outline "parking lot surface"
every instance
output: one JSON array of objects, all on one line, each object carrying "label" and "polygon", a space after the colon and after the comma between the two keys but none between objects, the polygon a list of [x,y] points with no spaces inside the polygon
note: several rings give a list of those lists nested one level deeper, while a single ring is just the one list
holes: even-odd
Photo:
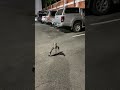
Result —
[{"label": "parking lot surface", "polygon": [[[57,29],[45,24],[35,23],[35,89],[38,90],[85,90],[85,31],[84,31],[77,33],[72,32],[67,29]],[[57,43],[60,48],[60,52],[61,50],[63,53],[62,55],[58,55],[49,57],[48,55],[53,46],[54,43]]]},{"label": "parking lot surface", "polygon": [[120,73],[118,69],[120,68],[120,65],[117,63],[120,63],[119,59],[120,59],[119,55],[120,45],[119,41],[120,37],[119,33],[120,27],[120,12],[116,12],[111,14],[100,16],[96,16],[90,15],[86,16],[86,48],[85,46],[86,51],[85,55],[86,59],[85,58],[86,64],[86,88],[87,86],[86,90],[90,89],[91,90],[105,90],[109,89],[112,90],[116,90],[120,89],[118,83],[119,81],[120,83],[119,75],[120,77]]}]

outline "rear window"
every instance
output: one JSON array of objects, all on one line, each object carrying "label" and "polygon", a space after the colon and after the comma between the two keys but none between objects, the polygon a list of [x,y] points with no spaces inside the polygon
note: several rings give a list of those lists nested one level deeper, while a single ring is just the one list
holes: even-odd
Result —
[{"label": "rear window", "polygon": [[79,8],[66,8],[65,13],[79,13]]},{"label": "rear window", "polygon": [[39,17],[46,16],[46,14],[39,14]]},{"label": "rear window", "polygon": [[42,16],[46,16],[48,12],[46,11],[45,11],[40,15]]},{"label": "rear window", "polygon": [[63,9],[61,9],[57,11],[56,15],[62,15],[63,11]]},{"label": "rear window", "polygon": [[51,16],[55,16],[56,11],[51,11]]},{"label": "rear window", "polygon": [[46,16],[47,12],[48,11],[41,11],[38,13],[39,17]]}]

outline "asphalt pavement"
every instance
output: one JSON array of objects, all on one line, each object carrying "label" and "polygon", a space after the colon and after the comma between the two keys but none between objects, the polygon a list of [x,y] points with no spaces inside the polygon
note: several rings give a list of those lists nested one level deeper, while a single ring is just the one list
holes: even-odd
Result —
[{"label": "asphalt pavement", "polygon": [[120,82],[120,70],[119,72],[120,64],[120,45],[119,41],[120,37],[119,31],[120,33],[120,12],[115,12],[107,15],[99,16],[90,15],[86,16],[86,40],[85,45],[86,43],[85,50],[85,55],[86,77],[86,90],[120,90],[119,84]]},{"label": "asphalt pavement", "polygon": [[[71,32],[70,29],[63,28],[57,29],[59,28],[54,28],[50,26],[45,24],[35,23],[35,90],[85,90],[85,31],[84,31],[77,33]],[[59,51],[63,53],[55,56],[53,56],[49,57],[48,55],[54,44],[54,43],[58,43],[57,44],[60,48],[60,50]],[[53,52],[54,54],[54,51]]]}]

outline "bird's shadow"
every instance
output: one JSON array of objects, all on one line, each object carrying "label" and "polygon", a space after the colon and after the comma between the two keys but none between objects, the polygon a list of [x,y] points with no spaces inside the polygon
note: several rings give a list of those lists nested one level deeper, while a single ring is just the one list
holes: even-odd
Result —
[{"label": "bird's shadow", "polygon": [[63,52],[62,50],[61,52],[55,53],[57,54],[49,55],[50,56],[54,56],[61,55],[66,56]]}]

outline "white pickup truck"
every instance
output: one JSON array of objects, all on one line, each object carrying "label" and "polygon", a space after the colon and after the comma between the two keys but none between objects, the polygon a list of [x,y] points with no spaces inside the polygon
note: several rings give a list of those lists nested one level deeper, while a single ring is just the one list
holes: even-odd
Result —
[{"label": "white pickup truck", "polygon": [[56,27],[61,27],[66,26],[71,27],[71,30],[75,31],[73,32],[77,32],[81,31],[82,28],[85,27],[85,10],[77,7],[66,7],[68,8],[63,8],[58,10],[56,13],[54,23]]}]

